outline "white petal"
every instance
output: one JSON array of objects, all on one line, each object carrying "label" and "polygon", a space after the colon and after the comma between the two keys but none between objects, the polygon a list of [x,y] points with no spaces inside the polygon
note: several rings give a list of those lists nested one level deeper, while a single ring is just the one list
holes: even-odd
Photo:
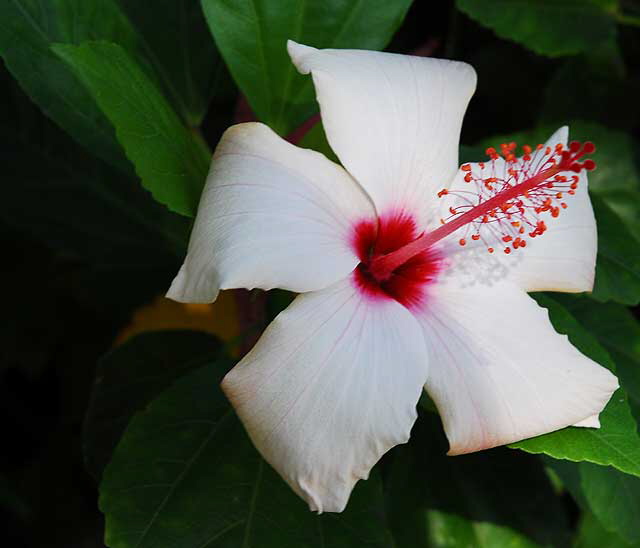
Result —
[{"label": "white petal", "polygon": [[578,427],[595,428],[599,428],[600,426],[599,415],[594,415],[582,420],[576,423],[572,425]]},{"label": "white petal", "polygon": [[[527,239],[527,247],[509,255],[500,252],[499,242],[495,245],[497,252],[491,255],[487,253],[485,242],[469,243],[463,248],[456,244],[458,238],[454,234],[447,244],[452,263],[448,275],[456,277],[456,283],[488,285],[503,279],[510,279],[527,291],[547,291],[578,292],[591,291],[593,287],[597,249],[597,233],[594,215],[587,189],[588,185],[586,170],[580,173],[579,185],[574,196],[566,196],[567,208],[556,218],[544,217],[548,230],[540,237]],[[566,146],[569,129],[565,126],[556,131],[545,145],[554,148],[559,142]],[[451,187],[455,189],[464,189],[463,175],[460,171]],[[471,164],[475,174],[483,172],[478,164]],[[501,169],[505,162],[500,159],[497,166]]]},{"label": "white petal", "polygon": [[353,486],[360,479],[366,479],[371,468],[388,449],[407,440],[416,417],[416,408],[427,374],[426,350],[420,326],[408,311],[394,300],[374,301],[361,295],[350,280],[344,280],[327,289],[298,296],[294,303],[274,320],[255,347],[224,379],[222,387],[238,413],[255,445],[265,458],[309,505],[312,510],[338,512],[344,509]]},{"label": "white petal", "polygon": [[206,185],[200,203],[185,262],[167,294],[172,299],[185,302],[212,302],[220,289],[243,288],[270,289],[276,287],[301,292],[323,288],[347,276],[359,262],[351,245],[353,226],[360,219],[374,216],[374,207],[356,182],[340,167],[316,152],[296,147],[283,140],[264,124],[248,123],[234,126],[225,132],[215,152]]},{"label": "white petal", "polygon": [[299,72],[312,74],[324,126],[329,143],[345,167],[367,191],[381,214],[400,209],[413,213],[423,227],[433,219],[431,208],[435,201],[437,191],[448,184],[458,168],[459,137],[463,116],[476,84],[476,74],[471,66],[460,62],[360,50],[318,50],[289,41],[288,50]]},{"label": "white petal", "polygon": [[433,294],[428,307],[418,319],[422,323],[429,349],[430,373],[426,388],[439,410],[450,445],[450,454],[461,454],[517,441],[580,423],[586,426],[595,426],[594,417],[600,413],[618,386],[616,376],[583,355],[569,343],[567,337],[556,333],[548,319],[548,314],[519,288],[512,284],[501,283],[490,289],[463,289],[441,288]]}]

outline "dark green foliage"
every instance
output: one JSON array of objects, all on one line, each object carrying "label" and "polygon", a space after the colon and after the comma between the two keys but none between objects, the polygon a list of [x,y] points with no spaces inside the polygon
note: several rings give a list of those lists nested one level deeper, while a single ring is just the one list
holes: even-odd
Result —
[{"label": "dark green foliage", "polygon": [[610,2],[595,0],[457,0],[456,5],[464,12],[482,24],[491,28],[498,36],[518,42],[542,55],[557,56],[575,54],[590,50],[594,44],[614,41],[616,28],[612,14],[608,10]]},{"label": "dark green foliage", "polygon": [[623,222],[608,205],[596,197],[592,200],[598,224],[599,253],[596,268],[596,281],[592,296],[597,300],[604,301],[612,300],[629,305],[635,305],[640,303],[640,242],[626,228]]},{"label": "dark green foliage", "polygon": [[361,1],[328,0],[320,2],[291,0],[268,1],[201,0],[213,36],[237,84],[247,98],[258,119],[266,123],[279,133],[285,135],[302,123],[317,110],[313,88],[310,78],[299,75],[291,63],[286,50],[286,40],[300,41],[310,46],[328,48],[382,49],[389,41],[411,4],[410,0],[388,0]]},{"label": "dark green foliage", "polygon": [[114,449],[133,415],[141,410],[178,378],[199,367],[218,358],[221,353],[221,342],[206,333],[185,331],[158,331],[140,334],[104,356],[97,365],[95,382],[84,425],[84,451],[87,467],[98,480],[101,476],[103,469],[110,460]]}]

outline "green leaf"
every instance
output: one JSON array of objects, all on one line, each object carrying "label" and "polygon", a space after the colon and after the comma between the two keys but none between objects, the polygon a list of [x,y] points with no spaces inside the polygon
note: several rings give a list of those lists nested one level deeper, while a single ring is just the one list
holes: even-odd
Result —
[{"label": "green leaf", "polygon": [[191,371],[217,358],[221,351],[221,344],[215,337],[201,332],[176,330],[143,333],[134,337],[108,353],[98,362],[94,384],[84,424],[84,453],[86,466],[96,479],[100,477],[131,417],[151,402],[156,396],[167,388],[177,379]]},{"label": "green leaf", "polygon": [[597,220],[598,238],[598,254],[596,268],[596,276],[592,297],[600,302],[614,301],[630,305],[640,304],[640,242],[631,234],[617,214],[602,200],[596,196],[592,196],[592,202]]},{"label": "green leaf", "polygon": [[217,93],[232,91],[231,86],[226,85],[227,71],[210,34],[203,14],[199,0],[156,0],[151,10],[146,2],[133,2],[126,0],[119,0],[120,6],[137,29],[142,51],[152,64],[166,94],[184,121],[190,126],[198,126],[207,110],[212,96]]},{"label": "green leaf", "polygon": [[593,515],[591,512],[584,512],[579,525],[578,536],[573,548],[637,548],[640,544],[633,546],[625,542],[618,536],[607,531]]},{"label": "green leaf", "polygon": [[580,468],[581,463],[556,459],[543,455],[541,458],[545,465],[547,473],[551,476],[555,476],[555,481],[559,482],[562,488],[567,490],[571,495],[579,506],[584,509],[588,507],[583,493],[581,485]]},{"label": "green leaf", "polygon": [[433,510],[427,513],[429,528],[429,547],[434,548],[457,548],[462,547],[487,548],[535,548],[540,546],[527,538],[507,527],[502,526],[487,522],[475,522],[456,515]]},{"label": "green leaf", "polygon": [[638,189],[622,189],[618,190],[614,189],[603,191],[595,191],[618,216],[624,222],[630,233],[636,240],[640,241],[640,188]]},{"label": "green leaf", "polygon": [[598,168],[588,174],[590,191],[604,197],[611,191],[622,190],[640,190],[640,174],[636,161],[640,153],[638,145],[628,133],[607,128],[594,122],[576,121],[570,124],[571,137],[583,141],[593,141],[596,145],[597,149],[594,155]]},{"label": "green leaf", "polygon": [[458,8],[481,24],[490,28],[500,37],[515,41],[540,54],[550,56],[570,55],[590,51],[594,44],[614,41],[616,36],[616,24],[611,14],[598,2],[586,0],[455,0]]},{"label": "green leaf", "polygon": [[[533,453],[543,453],[558,459],[567,459],[573,461],[586,461],[603,465],[611,465],[621,471],[640,476],[640,438],[637,433],[635,421],[631,414],[626,395],[622,389],[618,389],[600,415],[600,429],[571,427],[534,438],[511,444],[510,447],[517,448]],[[550,298],[540,294],[535,296],[540,304],[549,310],[550,320],[557,331],[568,335],[571,342],[576,348],[595,361],[611,370],[615,369],[611,358],[594,337],[587,332],[564,307]]]},{"label": "green leaf", "polygon": [[88,40],[107,39],[128,46],[136,41],[135,35],[127,20],[111,0],[49,0],[45,2],[37,0],[7,0],[0,3],[0,53],[10,71],[33,101],[53,120],[72,135],[76,141],[104,159],[126,171],[131,169],[116,139],[112,126],[96,105],[94,100],[72,72],[50,49],[51,44],[58,42],[77,43]]},{"label": "green leaf", "polygon": [[53,46],[54,51],[71,66],[85,84],[104,113],[116,128],[117,136],[128,157],[134,165],[144,187],[150,191],[156,200],[166,205],[173,211],[189,216],[194,215],[205,180],[210,159],[206,146],[197,134],[187,130],[154,83],[123,48],[115,44],[104,42],[92,42],[75,46],[58,44]]},{"label": "green leaf", "polygon": [[629,543],[640,543],[640,478],[625,474],[612,468],[585,463],[580,463],[582,489],[586,500],[590,508],[606,530],[616,534]]},{"label": "green leaf", "polygon": [[100,507],[106,516],[106,544],[111,548],[141,548],[161,546],[175,548],[254,547],[258,548],[385,547],[392,545],[383,517],[381,485],[374,472],[370,480],[358,483],[345,513],[316,516],[308,508],[258,455],[219,388],[221,369],[212,364],[182,378],[135,417],[129,426],[104,474],[100,490]]},{"label": "green leaf", "polygon": [[337,163],[340,163],[337,157],[331,148],[329,144],[321,121],[318,121],[302,138],[297,145],[303,148],[309,148],[325,155],[329,159]]},{"label": "green leaf", "polygon": [[607,128],[597,123],[578,121],[571,124],[570,129],[572,138],[582,141],[591,141],[597,144],[597,150],[594,156],[597,163],[597,169],[589,174],[589,191],[601,198],[625,223],[634,236],[640,237],[640,174],[637,161],[640,156],[640,149],[637,142],[627,133]]},{"label": "green leaf", "polygon": [[[473,531],[480,524],[494,524],[477,530],[480,536],[511,532],[513,537],[528,538],[530,542],[548,546],[564,546],[569,536],[568,525],[563,507],[538,457],[521,452],[512,451],[503,447],[452,458],[446,455],[448,445],[438,417],[431,413],[420,413],[408,444],[393,449],[388,456],[392,459],[390,470],[384,478],[394,536],[400,546],[419,548],[430,546],[439,539],[424,536],[422,531],[431,527],[430,511],[458,516],[471,525]],[[462,528],[459,546],[476,546],[463,542],[463,533],[469,533],[469,528]]]},{"label": "green leaf", "polygon": [[213,36],[236,82],[247,98],[258,119],[266,123],[283,136],[317,111],[311,78],[299,75],[290,60],[286,50],[286,41],[290,39],[321,48],[352,48],[376,50],[385,47],[411,4],[411,0],[378,0],[345,2],[341,0],[326,0],[322,2],[285,0],[275,3],[269,0],[202,0],[202,5]]},{"label": "green leaf", "polygon": [[[550,459],[544,459],[557,475],[586,515],[599,522],[597,527],[591,523],[591,528],[597,536],[610,537],[623,547],[627,542],[634,543],[640,542],[640,530],[636,526],[640,521],[640,478],[623,473],[611,467],[597,465],[586,462],[575,463]],[[586,543],[585,533],[580,533]],[[607,542],[598,546],[610,546]]]}]

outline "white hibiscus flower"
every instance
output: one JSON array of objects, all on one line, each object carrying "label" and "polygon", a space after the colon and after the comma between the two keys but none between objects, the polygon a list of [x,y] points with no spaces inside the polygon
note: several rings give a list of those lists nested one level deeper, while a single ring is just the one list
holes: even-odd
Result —
[{"label": "white hibiscus flower", "polygon": [[289,42],[289,53],[300,72],[312,74],[328,140],[344,168],[318,153],[293,146],[259,122],[232,126],[219,142],[201,201],[185,262],[167,295],[182,302],[213,302],[221,288],[281,288],[301,293],[269,326],[257,344],[224,379],[223,388],[262,455],[315,511],[343,511],[355,482],[365,477],[386,450],[408,440],[423,387],[438,407],[453,454],[475,451],[531,437],[572,425],[598,427],[598,416],[617,387],[616,377],[578,351],[551,327],[547,314],[526,292],[543,290],[578,292],[592,290],[597,244],[595,222],[588,195],[586,171],[594,164],[579,161],[592,145],[566,144],[568,129],[559,129],[546,144],[516,159],[514,144],[503,145],[501,155],[490,149],[488,162],[458,166],[459,135],[463,116],[477,81],[472,66],[458,62],[356,50],[320,50]]}]

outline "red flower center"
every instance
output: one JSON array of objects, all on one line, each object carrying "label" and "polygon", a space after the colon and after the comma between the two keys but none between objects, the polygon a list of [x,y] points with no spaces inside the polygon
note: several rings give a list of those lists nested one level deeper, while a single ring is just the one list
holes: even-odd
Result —
[{"label": "red flower center", "polygon": [[376,258],[400,249],[420,236],[413,217],[402,212],[383,216],[376,220],[361,221],[354,226],[353,246],[361,262],[354,271],[353,278],[358,288],[371,299],[394,299],[408,308],[418,307],[424,303],[427,285],[435,280],[442,267],[442,258],[436,250],[430,248],[413,256],[383,277],[374,274],[370,268],[371,262]]}]

